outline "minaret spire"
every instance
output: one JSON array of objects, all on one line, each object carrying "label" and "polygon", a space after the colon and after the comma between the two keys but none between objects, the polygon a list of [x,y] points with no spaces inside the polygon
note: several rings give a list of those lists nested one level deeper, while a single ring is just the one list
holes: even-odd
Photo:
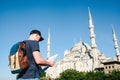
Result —
[{"label": "minaret spire", "polygon": [[114,46],[116,53],[117,61],[120,61],[120,56],[119,47],[117,42],[117,38],[112,24],[112,32],[113,36]]},{"label": "minaret spire", "polygon": [[90,33],[91,45],[92,49],[95,48],[97,48],[96,41],[95,40],[94,27],[92,20],[92,18],[89,7],[88,6],[88,11],[89,21],[89,25]]},{"label": "minaret spire", "polygon": [[50,28],[48,32],[48,36],[47,49],[47,59],[50,58]]},{"label": "minaret spire", "polygon": [[88,6],[88,11],[89,21],[89,25],[93,25],[92,22],[93,24],[92,20],[91,11],[90,13],[90,8]]}]

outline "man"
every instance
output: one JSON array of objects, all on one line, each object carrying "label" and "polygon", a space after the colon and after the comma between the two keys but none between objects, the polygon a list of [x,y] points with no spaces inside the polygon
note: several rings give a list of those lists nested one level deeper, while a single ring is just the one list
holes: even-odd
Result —
[{"label": "man", "polygon": [[27,54],[30,65],[27,69],[23,70],[22,71],[18,76],[18,80],[40,80],[39,71],[40,68],[39,65],[46,66],[50,66],[51,67],[55,64],[53,62],[47,61],[42,58],[40,53],[39,46],[39,42],[45,39],[41,36],[41,32],[38,30],[32,30],[30,33],[29,40],[24,41],[26,42],[26,54]]}]

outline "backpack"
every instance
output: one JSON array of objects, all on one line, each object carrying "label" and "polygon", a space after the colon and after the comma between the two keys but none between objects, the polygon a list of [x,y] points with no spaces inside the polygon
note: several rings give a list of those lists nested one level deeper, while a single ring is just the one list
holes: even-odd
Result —
[{"label": "backpack", "polygon": [[19,42],[13,45],[10,50],[9,59],[9,63],[11,71],[12,74],[16,74],[19,73],[24,69],[28,68],[29,66],[29,64],[28,57],[27,57],[25,48],[26,46],[25,41],[20,41],[22,42]]}]

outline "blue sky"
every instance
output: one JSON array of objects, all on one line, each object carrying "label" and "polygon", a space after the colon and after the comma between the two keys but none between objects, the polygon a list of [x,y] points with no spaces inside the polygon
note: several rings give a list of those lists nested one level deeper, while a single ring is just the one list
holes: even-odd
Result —
[{"label": "blue sky", "polygon": [[57,53],[61,57],[63,57],[64,50],[70,50],[73,46],[75,42],[77,42],[76,43],[80,41],[80,39],[84,42],[90,44],[89,32],[88,23],[88,7],[90,8],[94,26],[95,26],[95,29],[96,41],[98,49],[102,52],[107,56],[112,58],[115,57],[115,52],[112,35],[112,28],[111,23],[112,25],[113,23],[116,34],[118,41],[119,47],[120,45],[120,4],[119,6],[120,0],[0,0],[0,37],[1,35],[0,42],[1,46],[0,47],[1,48],[0,52],[1,54],[0,59],[1,63],[0,68],[0,79],[3,80],[15,80],[15,75],[12,75],[8,66],[8,57],[10,48],[15,42],[28,39],[29,35],[29,32],[33,29],[37,29],[41,31],[43,36],[45,39],[44,41],[40,42],[40,48],[42,55],[43,58],[46,58],[47,48],[47,44],[48,30],[50,27],[51,41],[51,55],[53,55]]}]

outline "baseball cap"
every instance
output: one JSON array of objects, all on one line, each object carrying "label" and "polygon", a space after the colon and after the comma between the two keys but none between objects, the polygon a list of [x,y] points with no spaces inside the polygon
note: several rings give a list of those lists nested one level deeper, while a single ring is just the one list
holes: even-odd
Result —
[{"label": "baseball cap", "polygon": [[42,37],[40,39],[39,41],[45,40],[44,39],[42,36],[40,31],[38,30],[33,30],[30,32],[30,36],[32,34],[37,34]]}]

